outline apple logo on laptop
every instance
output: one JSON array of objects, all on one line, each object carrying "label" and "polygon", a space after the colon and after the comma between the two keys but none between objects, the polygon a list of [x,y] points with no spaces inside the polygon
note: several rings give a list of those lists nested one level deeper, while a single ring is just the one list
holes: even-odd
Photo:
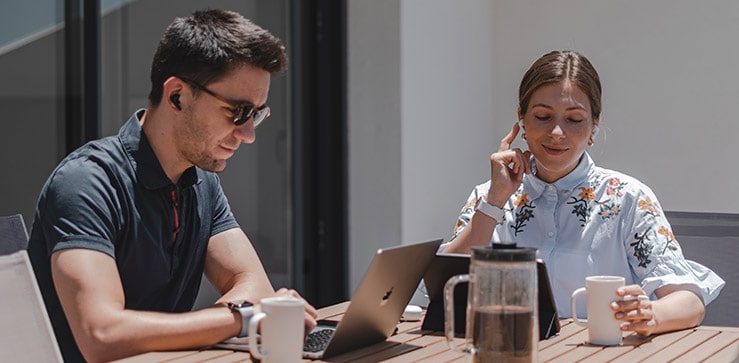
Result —
[{"label": "apple logo on laptop", "polygon": [[383,306],[387,304],[391,295],[393,291],[394,287],[391,287],[390,290],[388,290],[382,298],[381,301],[380,306]]}]

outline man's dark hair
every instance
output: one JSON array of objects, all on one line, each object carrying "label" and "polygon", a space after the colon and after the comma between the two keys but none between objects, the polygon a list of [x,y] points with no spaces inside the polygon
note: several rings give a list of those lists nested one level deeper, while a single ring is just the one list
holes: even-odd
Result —
[{"label": "man's dark hair", "polygon": [[170,76],[185,77],[204,85],[217,80],[222,76],[241,65],[250,65],[267,71],[273,74],[281,72],[287,64],[287,57],[282,42],[266,30],[235,12],[222,10],[205,10],[195,12],[189,17],[175,19],[167,28],[154,56],[150,75],[152,86],[149,96],[149,102],[153,105],[158,105],[162,98],[163,84]]}]

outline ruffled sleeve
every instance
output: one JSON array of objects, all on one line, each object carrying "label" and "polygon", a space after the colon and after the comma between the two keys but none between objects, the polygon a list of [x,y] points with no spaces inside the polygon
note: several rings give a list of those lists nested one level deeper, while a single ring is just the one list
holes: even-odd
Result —
[{"label": "ruffled sleeve", "polygon": [[632,229],[625,246],[629,254],[629,263],[637,279],[647,294],[653,294],[655,290],[668,285],[679,286],[683,289],[689,290],[700,296],[706,305],[716,298],[725,284],[724,280],[707,267],[693,261],[685,259],[680,246],[673,233],[670,225],[654,193],[646,186],[642,184],[636,194],[635,203],[631,223]]}]

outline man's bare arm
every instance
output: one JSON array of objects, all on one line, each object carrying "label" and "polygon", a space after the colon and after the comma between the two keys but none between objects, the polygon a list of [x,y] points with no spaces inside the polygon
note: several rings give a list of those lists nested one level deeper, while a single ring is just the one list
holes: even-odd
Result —
[{"label": "man's bare arm", "polygon": [[110,256],[97,251],[85,249],[67,249],[52,254],[52,273],[55,287],[76,342],[85,359],[92,362],[112,360],[148,351],[182,349],[211,345],[238,334],[241,327],[240,318],[226,307],[214,307],[186,313],[166,313],[146,311],[126,310],[123,290],[115,261]]}]

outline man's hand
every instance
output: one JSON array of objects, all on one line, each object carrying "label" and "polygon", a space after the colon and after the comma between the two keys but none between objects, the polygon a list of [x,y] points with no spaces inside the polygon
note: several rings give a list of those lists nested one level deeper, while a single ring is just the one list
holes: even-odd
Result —
[{"label": "man's hand", "polygon": [[[317,316],[317,311],[312,305],[305,301],[305,335],[307,336],[313,329],[317,324],[316,320]],[[304,300],[297,291],[292,289],[282,288],[275,293],[275,296],[287,296],[296,298]]]}]

